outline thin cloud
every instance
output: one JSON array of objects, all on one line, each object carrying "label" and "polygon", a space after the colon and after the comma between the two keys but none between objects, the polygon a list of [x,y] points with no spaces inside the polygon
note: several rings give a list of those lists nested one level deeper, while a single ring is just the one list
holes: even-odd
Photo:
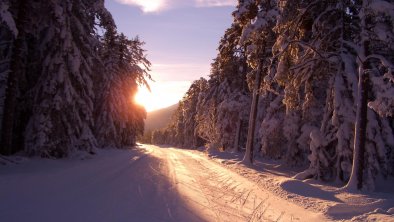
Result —
[{"label": "thin cloud", "polygon": [[189,81],[189,82],[198,78],[202,76],[206,77],[209,73],[210,66],[209,63],[203,64],[166,64],[160,63],[162,64],[155,64],[151,67],[152,71],[151,73],[153,78],[154,79],[158,81],[170,81],[173,79],[181,80],[185,81]]},{"label": "thin cloud", "polygon": [[237,0],[195,0],[197,8],[198,7],[215,7],[232,6],[236,6],[237,4]]},{"label": "thin cloud", "polygon": [[181,63],[177,64],[165,63],[159,63],[151,65],[154,67],[161,68],[182,68],[199,67],[207,65],[203,63],[204,64],[193,63],[195,64],[189,64]]},{"label": "thin cloud", "polygon": [[137,6],[141,8],[143,12],[147,13],[152,12],[160,11],[166,8],[167,6],[166,1],[164,0],[114,0],[122,4]]},{"label": "thin cloud", "polygon": [[156,12],[176,8],[185,7],[213,7],[234,6],[237,4],[237,0],[114,0],[120,3],[140,7],[143,12],[148,13]]}]

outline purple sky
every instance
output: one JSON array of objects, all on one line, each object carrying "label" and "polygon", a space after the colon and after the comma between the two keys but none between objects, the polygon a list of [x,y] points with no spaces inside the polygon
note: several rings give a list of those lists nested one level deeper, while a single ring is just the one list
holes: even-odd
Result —
[{"label": "purple sky", "polygon": [[230,27],[232,20],[231,12],[234,11],[237,0],[106,0],[106,6],[113,16],[117,25],[119,31],[131,38],[138,35],[140,39],[146,42],[145,49],[147,50],[148,58],[152,63],[152,76],[156,82],[152,83],[152,94],[143,89],[137,99],[144,104],[148,111],[168,106],[177,103],[182,97],[190,85],[192,81],[202,77],[207,77],[212,59],[216,57],[217,51],[218,43],[226,28]]}]

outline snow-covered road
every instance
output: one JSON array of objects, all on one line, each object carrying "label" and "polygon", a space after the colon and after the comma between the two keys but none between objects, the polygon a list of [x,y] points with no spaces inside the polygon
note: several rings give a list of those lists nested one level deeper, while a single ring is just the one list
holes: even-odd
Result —
[{"label": "snow-covered road", "polygon": [[320,221],[324,220],[324,216],[307,211],[296,205],[276,197],[268,191],[260,190],[256,184],[223,167],[215,162],[208,159],[204,155],[186,150],[171,148],[155,148],[151,154],[167,161],[170,171],[169,176],[175,185],[180,196],[183,202],[182,204],[195,213],[202,219],[206,221]]},{"label": "snow-covered road", "polygon": [[32,159],[17,165],[0,166],[0,221],[139,221],[323,221],[328,220],[323,215],[312,212],[277,197],[268,191],[262,190],[256,184],[225,168],[203,155],[186,150],[143,145],[133,150],[103,150],[97,155],[90,159],[81,160],[77,158],[65,160],[54,160]]}]

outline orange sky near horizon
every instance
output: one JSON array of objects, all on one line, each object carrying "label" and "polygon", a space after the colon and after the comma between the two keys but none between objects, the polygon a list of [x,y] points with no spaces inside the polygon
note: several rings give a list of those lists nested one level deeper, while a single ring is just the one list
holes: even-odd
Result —
[{"label": "orange sky near horizon", "polygon": [[163,108],[173,105],[177,103],[182,99],[179,92],[186,92],[189,87],[191,83],[190,81],[166,81],[162,82],[155,82],[150,84],[151,92],[149,92],[147,88],[142,86],[139,87],[138,92],[135,97],[135,101],[139,104],[145,107],[146,111],[149,112]]},{"label": "orange sky near horizon", "polygon": [[112,14],[117,26],[118,31],[123,33],[131,39],[138,35],[140,39],[146,43],[143,47],[146,51],[147,57],[152,65],[150,73],[155,82],[149,82],[152,93],[142,86],[134,99],[137,103],[145,107],[148,112],[173,105],[180,101],[193,81],[203,77],[207,78],[210,73],[210,65],[217,54],[218,43],[226,28],[230,27],[233,19],[231,14],[235,9],[238,0],[106,0],[105,5]]}]

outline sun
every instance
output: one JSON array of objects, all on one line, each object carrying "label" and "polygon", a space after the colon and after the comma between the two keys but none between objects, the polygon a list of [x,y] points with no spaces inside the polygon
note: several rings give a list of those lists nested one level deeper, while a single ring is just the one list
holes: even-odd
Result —
[{"label": "sun", "polygon": [[138,90],[137,94],[135,96],[135,102],[140,105],[144,106],[147,111],[151,111],[149,110],[152,109],[153,104],[151,102],[152,92],[151,92],[145,87],[139,87]]},{"label": "sun", "polygon": [[135,102],[145,107],[148,112],[162,108],[168,107],[177,103],[181,100],[184,94],[190,85],[190,82],[155,82],[150,84],[151,92],[145,87],[141,86],[138,89],[138,91],[134,98]]},{"label": "sun", "polygon": [[157,11],[164,7],[165,3],[165,1],[163,0],[117,0],[125,4],[129,4],[136,5],[140,6],[144,12],[148,13]]},{"label": "sun", "polygon": [[154,0],[146,1],[148,0],[144,0],[140,2],[143,4],[143,8],[144,12],[151,12],[156,11],[160,8],[162,7],[163,3],[163,1],[161,0]]},{"label": "sun", "polygon": [[153,91],[149,91],[146,87],[139,87],[138,91],[135,97],[135,102],[145,107],[146,111],[148,112],[162,108],[169,106],[175,103],[166,95],[166,92],[162,92],[161,95],[154,89],[151,90]]}]

